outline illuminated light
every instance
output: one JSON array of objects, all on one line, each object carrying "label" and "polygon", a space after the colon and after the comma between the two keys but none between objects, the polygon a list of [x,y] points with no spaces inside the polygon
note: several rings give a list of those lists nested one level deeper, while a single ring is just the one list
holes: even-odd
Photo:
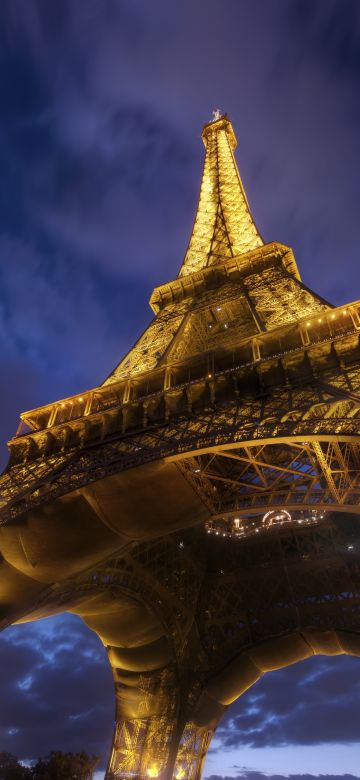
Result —
[{"label": "illuminated light", "polygon": [[352,545],[348,545],[348,549],[347,547],[348,550],[353,550],[354,548],[354,546]]},{"label": "illuminated light", "polygon": [[322,318],[318,318],[318,323],[322,323]]},{"label": "illuminated light", "polygon": [[148,768],[147,772],[147,776],[151,778],[154,778],[158,776],[158,769],[156,765],[154,764],[153,764]]},{"label": "illuminated light", "polygon": [[310,327],[311,325],[310,321],[309,323],[308,321],[306,324],[307,327]]},{"label": "illuminated light", "polygon": [[240,518],[236,517],[235,519],[234,517],[234,524],[236,529],[239,529],[240,525]]},{"label": "illuminated light", "polygon": [[63,409],[65,407],[65,403],[62,403],[61,406]]},{"label": "illuminated light", "polygon": [[201,469],[199,468],[195,468],[194,471],[194,473],[200,473],[201,471]]},{"label": "illuminated light", "polygon": [[80,397],[79,400],[81,403],[83,401],[83,397]]},{"label": "illuminated light", "polygon": [[334,314],[332,314],[331,317],[331,319],[335,319],[336,315]]},{"label": "illuminated light", "polygon": [[209,323],[208,326],[209,329],[213,328],[212,327],[212,323]]},{"label": "illuminated light", "polygon": [[343,315],[346,315],[347,314],[347,310],[346,308],[343,312]]},{"label": "illuminated light", "polygon": [[212,379],[212,375],[210,372],[208,375],[209,380],[211,377]]},{"label": "illuminated light", "polygon": [[221,310],[221,306],[218,306],[216,309],[217,312],[220,312]]},{"label": "illuminated light", "polygon": [[271,526],[274,522],[278,522],[282,523],[291,521],[291,515],[286,509],[279,511],[271,510],[266,513],[263,517],[262,522],[264,525]]},{"label": "illuminated light", "polygon": [[183,767],[180,767],[177,771],[175,776],[176,780],[183,780],[183,779],[185,776],[185,771]]},{"label": "illuminated light", "polygon": [[225,323],[224,326],[225,329],[229,328],[228,327],[228,323]]}]

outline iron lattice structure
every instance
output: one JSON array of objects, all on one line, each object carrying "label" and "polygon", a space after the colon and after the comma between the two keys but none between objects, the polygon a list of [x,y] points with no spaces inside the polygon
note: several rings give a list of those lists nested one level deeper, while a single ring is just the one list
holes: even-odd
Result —
[{"label": "iron lattice structure", "polygon": [[203,133],[206,155],[197,214],[185,258],[177,279],[155,289],[150,301],[155,319],[101,387],[22,414],[17,434],[10,442],[10,463],[1,478],[0,524],[0,618],[3,626],[69,610],[81,616],[105,644],[114,675],[116,702],[116,724],[107,778],[198,779],[212,735],[227,706],[265,673],[317,653],[360,655],[360,535],[359,531],[360,471],[360,301],[335,308],[302,284],[292,250],[276,242],[264,244],[252,216],[233,154],[237,141],[226,114],[205,126]]}]

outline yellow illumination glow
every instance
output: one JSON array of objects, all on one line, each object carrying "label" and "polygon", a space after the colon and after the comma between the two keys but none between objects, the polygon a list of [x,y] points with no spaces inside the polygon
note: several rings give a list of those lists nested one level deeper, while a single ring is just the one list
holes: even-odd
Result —
[{"label": "yellow illumination glow", "polygon": [[318,323],[321,323],[322,322],[322,318],[318,318]]},{"label": "yellow illumination glow", "polygon": [[151,778],[154,778],[158,776],[158,769],[156,764],[151,764],[147,771],[147,776]]},{"label": "yellow illumination glow", "polygon": [[312,323],[308,322],[306,323],[307,327],[310,327],[312,325],[310,324]]},{"label": "yellow illumination glow", "polygon": [[176,778],[176,780],[182,780],[185,776],[185,771],[183,767],[180,767],[177,771],[175,776]]},{"label": "yellow illumination glow", "polygon": [[331,317],[333,319],[335,319],[335,314],[332,314]]},{"label": "yellow illumination glow", "polygon": [[345,315],[347,314],[347,310],[346,308],[343,312],[344,316]]},{"label": "yellow illumination glow", "polygon": [[219,262],[220,254],[222,259],[251,251],[262,246],[263,242],[253,221],[251,213],[233,155],[236,141],[231,123],[225,118],[221,118],[212,125],[205,127],[202,135],[206,148],[206,154],[198,208],[194,225],[187,252],[179,275],[184,276]]}]

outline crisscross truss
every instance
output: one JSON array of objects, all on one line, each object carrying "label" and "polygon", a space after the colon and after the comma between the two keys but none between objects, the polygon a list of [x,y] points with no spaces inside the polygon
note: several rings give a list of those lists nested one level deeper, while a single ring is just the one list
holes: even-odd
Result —
[{"label": "crisscross truss", "polygon": [[1,616],[5,624],[68,610],[80,615],[106,646],[114,677],[117,722],[106,780],[172,780],[199,780],[209,741],[227,705],[268,671],[319,653],[360,653],[360,523],[360,300],[334,308],[302,283],[291,248],[275,242],[264,244],[252,216],[233,154],[236,141],[229,119],[219,114],[203,131],[206,155],[198,208],[186,255],[178,277],[154,289],[150,303],[156,317],[101,386],[23,413],[17,433],[10,442],[10,463],[0,478],[0,508],[2,585]]},{"label": "crisscross truss", "polygon": [[360,445],[340,440],[326,441],[290,441],[278,443],[260,443],[227,449],[215,448],[208,452],[181,462],[179,467],[207,505],[213,519],[244,517],[260,514],[272,509],[286,509],[293,512],[306,512],[336,510],[353,512],[360,502]]},{"label": "crisscross truss", "polygon": [[[116,727],[112,752],[109,765],[108,774],[110,778],[156,777],[164,771],[169,755],[171,739],[176,717],[176,697],[169,697],[168,690],[172,682],[171,670],[165,669],[157,675],[144,674],[140,676],[139,686],[142,696],[140,704],[144,714],[144,718],[119,719]],[[155,709],[155,713],[148,718],[148,712]]]},{"label": "crisscross truss", "polygon": [[191,722],[186,725],[181,739],[178,750],[174,774],[175,780],[195,780],[201,776],[201,772],[204,761],[213,733],[213,729],[202,728]]},{"label": "crisscross truss", "polygon": [[236,141],[232,125],[225,116],[205,127],[202,135],[206,150],[206,154],[197,212],[193,229],[186,255],[179,276],[185,276],[204,267],[215,264],[229,257],[246,252],[262,245],[263,241],[254,222],[233,153]]}]

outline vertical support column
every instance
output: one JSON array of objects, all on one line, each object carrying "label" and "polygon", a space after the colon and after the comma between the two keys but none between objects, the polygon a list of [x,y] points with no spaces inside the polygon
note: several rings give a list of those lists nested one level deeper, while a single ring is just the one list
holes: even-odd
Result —
[{"label": "vertical support column", "polygon": [[215,730],[215,726],[210,727],[206,726],[199,726],[192,722],[188,722],[181,737],[175,764],[173,776],[173,780],[200,780],[205,759],[211,740]]},{"label": "vertical support column", "polygon": [[176,687],[174,667],[169,666],[159,671],[138,673],[114,669],[116,700],[116,722],[112,749],[105,780],[125,779],[142,780],[149,778],[159,778],[159,780],[171,780],[174,761],[180,736],[178,719],[179,701],[179,692]]}]

